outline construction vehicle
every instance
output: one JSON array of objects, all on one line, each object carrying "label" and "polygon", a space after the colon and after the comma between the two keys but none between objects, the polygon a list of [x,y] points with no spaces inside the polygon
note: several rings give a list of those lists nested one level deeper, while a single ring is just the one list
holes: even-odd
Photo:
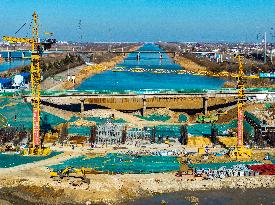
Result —
[{"label": "construction vehicle", "polygon": [[23,43],[30,44],[32,52],[31,57],[31,70],[30,68],[31,76],[31,81],[32,101],[31,99],[33,110],[33,124],[32,143],[29,147],[29,149],[24,151],[24,155],[49,155],[51,152],[49,148],[42,148],[40,141],[40,102],[41,80],[41,73],[40,64],[41,58],[43,51],[50,48],[52,44],[57,41],[54,39],[48,39],[40,42],[38,34],[38,17],[35,11],[32,16],[33,16],[32,34],[32,38],[19,38],[15,37],[3,36],[3,41],[7,41],[11,43]]},{"label": "construction vehicle", "polygon": [[86,176],[86,174],[90,174],[92,173],[92,169],[84,168],[75,168],[70,166],[58,171],[54,171],[50,172],[50,177],[52,178],[56,178],[56,177],[61,179],[66,178],[79,178],[85,183],[90,184],[90,178],[89,180]]},{"label": "construction vehicle", "polygon": [[7,126],[8,128],[8,122],[7,118],[0,113],[0,127],[6,128]]},{"label": "construction vehicle", "polygon": [[224,111],[220,109],[220,110],[217,111],[217,115],[219,116],[228,114],[228,111]]}]

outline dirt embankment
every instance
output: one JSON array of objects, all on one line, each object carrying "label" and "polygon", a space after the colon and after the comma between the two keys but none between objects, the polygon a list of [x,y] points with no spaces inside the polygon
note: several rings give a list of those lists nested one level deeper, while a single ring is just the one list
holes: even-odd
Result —
[{"label": "dirt embankment", "polygon": [[157,194],[181,191],[195,191],[200,190],[225,189],[232,189],[239,188],[243,189],[252,188],[275,188],[275,176],[235,177],[213,180],[206,180],[184,177],[179,178],[174,176],[174,173],[168,173],[164,174],[144,174],[106,175],[90,175],[91,185],[83,184],[79,186],[74,186],[68,181],[62,179],[62,182],[54,181],[48,178],[43,179],[39,178],[26,179],[26,178],[17,179],[13,178],[1,180],[0,198],[18,205],[20,201],[27,202],[31,202],[28,204],[126,204],[131,200],[143,197],[148,197]]},{"label": "dirt embankment", "polygon": [[200,71],[205,71],[208,69],[204,66],[202,66],[191,60],[182,56],[176,55],[174,59],[176,62],[177,63],[182,67],[187,70],[190,71],[196,72],[196,73]]},{"label": "dirt embankment", "polygon": [[104,62],[97,65],[92,66],[88,66],[81,70],[76,74],[76,80],[74,85],[70,80],[69,82],[65,82],[62,86],[63,89],[71,89],[78,86],[79,85],[86,79],[96,74],[112,69],[115,65],[123,60],[124,56],[120,55],[115,57],[109,62]]}]

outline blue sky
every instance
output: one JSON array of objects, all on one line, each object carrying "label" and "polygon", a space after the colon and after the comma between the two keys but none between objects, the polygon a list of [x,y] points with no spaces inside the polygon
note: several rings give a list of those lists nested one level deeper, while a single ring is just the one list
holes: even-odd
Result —
[{"label": "blue sky", "polygon": [[[51,31],[55,33],[55,37],[59,40],[67,40],[78,41],[82,31],[83,41],[193,41],[256,41],[256,37],[257,33],[267,31],[269,34],[271,26],[275,28],[275,0],[0,0],[0,35],[14,35],[15,31],[25,22],[30,23],[32,13],[36,9],[40,17],[41,27],[42,31]],[[26,27],[19,32],[18,36],[25,36],[29,27]],[[78,29],[79,20],[81,20],[82,28],[81,33]]]}]

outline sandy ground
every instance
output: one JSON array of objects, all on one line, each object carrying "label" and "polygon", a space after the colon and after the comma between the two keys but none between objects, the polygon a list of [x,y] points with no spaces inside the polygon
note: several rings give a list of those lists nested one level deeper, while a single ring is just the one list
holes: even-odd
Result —
[{"label": "sandy ground", "polygon": [[[60,84],[65,82],[67,81],[67,77],[68,73],[71,75],[75,75],[79,72],[86,67],[86,65],[83,65],[70,69],[67,71],[62,72],[51,77],[49,77],[42,82],[42,86],[41,84],[43,90],[58,90],[60,88]],[[57,79],[62,79],[64,80],[59,80]]]},{"label": "sandy ground", "polygon": [[[49,159],[25,165],[21,165],[13,168],[0,169],[0,199],[13,201],[6,196],[17,197],[17,201],[26,201],[38,204],[86,204],[90,202],[93,204],[122,204],[126,201],[153,195],[157,193],[164,193],[188,190],[194,191],[197,190],[222,189],[227,188],[239,188],[243,189],[250,188],[275,188],[275,176],[239,177],[232,177],[223,179],[211,180],[203,180],[200,178],[195,178],[190,176],[180,177],[176,177],[174,172],[170,173],[144,174],[134,174],[112,175],[103,174],[95,175],[86,175],[91,181],[90,185],[82,183],[75,183],[76,179],[70,179],[56,180],[50,179],[48,166],[59,163],[72,157],[76,157],[87,153],[87,149],[77,147],[73,153],[70,147],[66,147],[64,153]],[[98,148],[88,153],[96,153],[100,154],[112,151],[111,147],[103,149]]]},{"label": "sandy ground", "polygon": [[177,55],[174,59],[176,63],[177,63],[181,66],[186,70],[195,72],[202,71],[206,71],[207,69],[206,67],[199,65],[191,60]]}]

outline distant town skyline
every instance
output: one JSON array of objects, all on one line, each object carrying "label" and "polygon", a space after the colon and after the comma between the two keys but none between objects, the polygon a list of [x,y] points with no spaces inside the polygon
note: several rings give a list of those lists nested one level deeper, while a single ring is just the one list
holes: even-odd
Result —
[{"label": "distant town skyline", "polygon": [[[47,31],[54,32],[54,37],[62,41],[80,41],[84,42],[115,41],[148,41],[146,42],[159,41],[226,42],[256,42],[258,33],[264,34],[265,31],[269,42],[271,39],[272,26],[275,30],[275,1],[262,0],[172,0],[103,0],[27,0],[1,0],[0,9],[0,35],[13,35],[26,22],[27,24],[16,36],[24,37],[30,34],[31,15],[35,9],[40,17],[40,33]],[[262,37],[258,37],[258,42],[261,41]]]}]

